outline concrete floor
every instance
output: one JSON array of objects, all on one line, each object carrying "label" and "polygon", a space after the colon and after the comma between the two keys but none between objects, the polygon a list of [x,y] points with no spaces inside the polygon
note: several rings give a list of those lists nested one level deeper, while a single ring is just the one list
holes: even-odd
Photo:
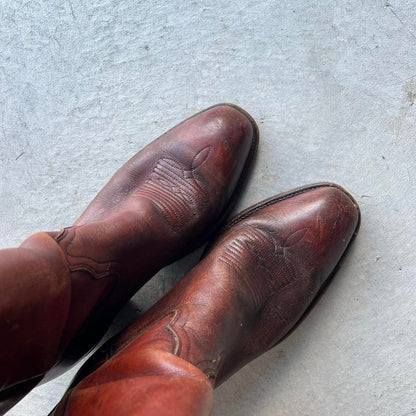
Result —
[{"label": "concrete floor", "polygon": [[[218,102],[231,101],[247,109],[260,124],[261,142],[256,168],[236,211],[273,194],[314,181],[335,181],[350,190],[362,207],[362,229],[351,252],[325,296],[298,329],[287,340],[239,372],[216,392],[214,415],[241,416],[312,416],[355,415],[402,416],[416,414],[416,310],[415,299],[416,189],[414,179],[416,152],[416,2],[407,0],[333,1],[306,2],[302,0],[270,1],[150,1],[116,0],[18,1],[0,0],[0,247],[15,246],[37,230],[57,230],[72,223],[117,168],[144,145],[189,115]],[[172,286],[198,260],[198,252],[162,271],[122,312],[111,331],[124,326]],[[71,378],[73,371],[35,390],[9,412],[10,416],[46,415],[62,395]]]}]

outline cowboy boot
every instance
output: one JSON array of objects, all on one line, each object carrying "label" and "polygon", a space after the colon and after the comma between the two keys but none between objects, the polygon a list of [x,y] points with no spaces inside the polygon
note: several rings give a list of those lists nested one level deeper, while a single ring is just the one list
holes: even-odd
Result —
[{"label": "cowboy boot", "polygon": [[186,275],[170,292],[128,329],[109,341],[91,357],[81,369],[63,399],[51,414],[55,416],[103,416],[116,415],[142,416],[146,415],[203,416],[211,413],[213,387],[218,386],[243,366],[281,341],[297,326],[325,288],[358,231],[360,216],[357,204],[346,191],[334,184],[323,183],[309,186],[270,198],[242,212],[228,224],[197,266]]},{"label": "cowboy boot", "polygon": [[257,146],[258,131],[255,122],[245,111],[233,105],[221,104],[210,108],[190,118],[163,135],[133,157],[115,174],[73,226],[59,232],[39,233],[26,240],[19,248],[0,251],[0,332],[2,341],[0,347],[0,414],[41,380],[45,381],[78,359],[97,343],[120,308],[149,278],[162,268],[202,244],[226,215],[246,173]]}]

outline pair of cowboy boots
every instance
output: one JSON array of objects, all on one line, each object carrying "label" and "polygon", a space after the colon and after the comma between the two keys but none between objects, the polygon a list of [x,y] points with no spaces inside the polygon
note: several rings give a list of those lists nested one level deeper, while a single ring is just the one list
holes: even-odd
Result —
[{"label": "pair of cowboy boots", "polygon": [[246,210],[219,229],[243,182],[257,147],[258,129],[253,119],[244,110],[232,105],[224,104],[209,108],[180,124],[146,147],[123,166],[97,196],[74,225],[61,231],[35,234],[16,249],[0,251],[0,331],[2,338],[0,348],[0,414],[6,411],[37,384],[48,380],[84,355],[99,341],[118,310],[158,270],[215,236],[200,261],[171,291],[129,328],[106,343],[84,365],[52,415],[210,415],[213,389],[250,361],[282,340],[300,321],[325,287],[358,230],[359,210],[353,198],[339,186],[327,183],[315,184],[272,197]]}]

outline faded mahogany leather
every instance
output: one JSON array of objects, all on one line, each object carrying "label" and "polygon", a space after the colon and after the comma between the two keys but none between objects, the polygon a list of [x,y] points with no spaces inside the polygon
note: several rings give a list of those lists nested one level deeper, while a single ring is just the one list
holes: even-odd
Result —
[{"label": "faded mahogany leather", "polygon": [[0,251],[0,332],[2,341],[0,345],[0,412],[5,410],[49,372],[48,377],[55,375],[61,367],[79,358],[99,340],[116,312],[148,279],[164,266],[202,243],[220,221],[238,187],[257,145],[257,127],[249,115],[234,105],[218,105],[202,112],[180,124],[153,142],[127,162],[111,179],[73,226],[57,232],[35,234],[16,249]]},{"label": "faded mahogany leather", "polygon": [[232,220],[199,264],[147,313],[120,335],[109,341],[83,366],[64,398],[52,414],[56,416],[165,415],[209,415],[212,407],[212,389],[223,382],[241,367],[279,342],[296,326],[317,298],[333,273],[358,229],[360,216],[357,204],[344,190],[333,184],[316,184],[274,197],[247,210]]}]

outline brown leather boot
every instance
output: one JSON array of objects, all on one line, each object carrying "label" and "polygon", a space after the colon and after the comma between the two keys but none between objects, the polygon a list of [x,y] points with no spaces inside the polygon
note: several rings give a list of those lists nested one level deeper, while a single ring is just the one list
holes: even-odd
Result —
[{"label": "brown leather boot", "polygon": [[359,209],[352,197],[336,184],[321,183],[309,186],[270,198],[241,213],[227,225],[200,263],[148,312],[125,331],[105,344],[82,368],[64,398],[52,414],[56,416],[109,416],[210,415],[212,403],[212,387],[218,386],[240,368],[281,341],[302,319],[325,288],[358,230],[360,219]]},{"label": "brown leather boot", "polygon": [[233,105],[222,104],[210,108],[185,121],[156,140],[129,160],[111,179],[73,226],[57,232],[35,234],[23,243],[20,248],[0,251],[0,383],[3,411],[40,381],[55,364],[59,364],[48,376],[55,375],[61,367],[80,358],[102,337],[111,320],[123,304],[152,276],[163,267],[202,244],[226,214],[246,172],[257,146],[258,134],[255,122],[245,111]]}]

